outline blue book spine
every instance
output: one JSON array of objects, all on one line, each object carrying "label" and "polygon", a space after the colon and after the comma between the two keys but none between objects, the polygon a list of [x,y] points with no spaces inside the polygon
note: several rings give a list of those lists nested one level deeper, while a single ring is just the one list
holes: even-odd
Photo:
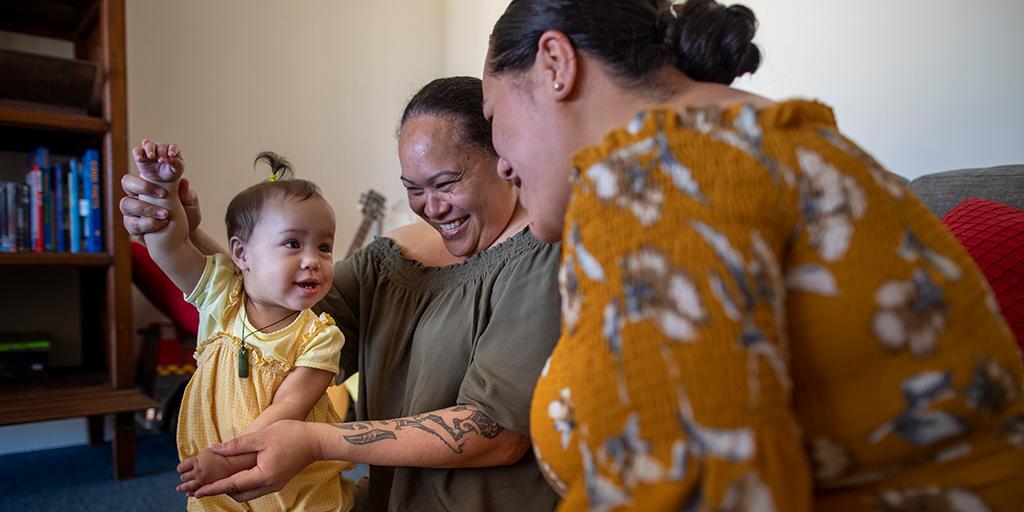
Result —
[{"label": "blue book spine", "polygon": [[73,159],[69,161],[69,171],[67,177],[69,193],[69,221],[70,249],[72,253],[81,253],[81,248],[82,224],[80,196],[79,190],[80,186],[80,166],[77,160]]},{"label": "blue book spine", "polygon": [[90,192],[89,233],[89,242],[88,247],[90,252],[98,253],[103,251],[103,247],[100,205],[100,188],[99,155],[96,150],[87,150],[83,159],[83,165],[86,167],[89,179]]},{"label": "blue book spine", "polygon": [[48,148],[44,147],[37,147],[30,155],[29,167],[37,166],[43,169],[50,167],[50,156]]},{"label": "blue book spine", "polygon": [[66,180],[65,175],[65,166],[56,163],[53,169],[53,178],[51,186],[53,190],[54,232],[54,247],[57,252],[64,252],[67,250],[66,243],[66,196],[64,189]]},{"label": "blue book spine", "polygon": [[43,248],[45,252],[53,252],[55,247],[53,191],[51,186],[53,173],[51,168],[47,167],[41,169],[40,181],[41,179],[42,209],[43,212],[42,223]]},{"label": "blue book spine", "polygon": [[9,252],[7,216],[7,209],[6,205],[7,201],[6,187],[6,183],[0,181],[0,252]]},{"label": "blue book spine", "polygon": [[8,240],[8,247],[11,252],[18,252],[18,209],[19,205],[18,198],[18,182],[6,182],[7,210]]}]

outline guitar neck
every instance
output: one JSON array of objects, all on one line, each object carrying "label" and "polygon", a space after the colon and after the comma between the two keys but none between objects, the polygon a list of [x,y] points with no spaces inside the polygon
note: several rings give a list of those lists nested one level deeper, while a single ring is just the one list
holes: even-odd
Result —
[{"label": "guitar neck", "polygon": [[364,216],[348,250],[345,255],[346,258],[352,254],[361,247],[373,221],[369,216]]}]

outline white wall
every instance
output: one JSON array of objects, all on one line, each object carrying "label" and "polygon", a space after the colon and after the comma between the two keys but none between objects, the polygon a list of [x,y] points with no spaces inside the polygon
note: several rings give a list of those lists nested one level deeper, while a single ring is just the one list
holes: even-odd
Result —
[{"label": "white wall", "polygon": [[291,159],[298,176],[318,182],[338,217],[336,249],[344,253],[358,225],[357,201],[361,192],[372,186],[393,200],[404,193],[400,183],[394,131],[404,103],[424,82],[438,75],[443,65],[444,0],[418,0],[397,6],[372,0],[280,2],[275,0],[185,1],[135,0],[127,3],[129,134],[132,145],[145,137],[182,144],[188,175],[199,192],[206,216],[203,224],[218,240],[225,241],[223,215],[231,198],[244,187],[266,177],[252,171],[252,159],[260,150],[273,150]]},{"label": "white wall", "polygon": [[840,128],[894,172],[910,178],[942,170],[1024,162],[1024,57],[1021,52],[1024,47],[1024,3],[1019,0],[983,0],[975,3],[956,0],[785,0],[744,0],[761,19],[758,40],[766,56],[760,72],[738,84],[774,98],[801,96],[819,98],[834,107]]},{"label": "white wall", "polygon": [[446,18],[444,76],[481,76],[487,49],[488,40],[493,26],[508,5],[509,0],[446,0]]},{"label": "white wall", "polygon": [[[1024,162],[1024,29],[1024,3],[1019,0],[983,0],[975,3],[958,0],[743,0],[756,14],[761,22],[756,40],[765,56],[761,69],[751,78],[740,79],[736,85],[776,99],[803,97],[819,99],[833,106],[840,128],[893,171],[909,178],[942,170]],[[509,2],[502,0],[448,0],[448,23],[445,71],[480,76],[490,28]]]}]

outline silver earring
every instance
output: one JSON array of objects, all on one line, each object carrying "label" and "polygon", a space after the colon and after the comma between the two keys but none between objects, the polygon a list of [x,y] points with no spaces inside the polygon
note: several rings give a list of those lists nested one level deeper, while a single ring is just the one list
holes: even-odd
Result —
[{"label": "silver earring", "polygon": [[564,84],[560,82],[553,82],[553,87],[556,92],[561,92],[564,88]]}]

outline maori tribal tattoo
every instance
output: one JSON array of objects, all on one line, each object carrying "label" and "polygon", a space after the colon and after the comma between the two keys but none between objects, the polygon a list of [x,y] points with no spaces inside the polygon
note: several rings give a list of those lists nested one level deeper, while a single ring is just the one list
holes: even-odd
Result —
[{"label": "maori tribal tattoo", "polygon": [[[389,439],[397,440],[396,431],[415,429],[429,433],[443,442],[449,449],[458,454],[462,453],[467,434],[478,434],[487,439],[494,439],[505,429],[488,416],[475,408],[459,405],[446,410],[456,413],[469,413],[462,417],[451,418],[451,425],[440,415],[433,413],[427,413],[399,419],[347,423],[333,425],[342,430],[357,431],[362,433],[342,436],[349,443],[363,445]],[[390,427],[389,431],[380,427]]]},{"label": "maori tribal tattoo", "polygon": [[369,444],[386,439],[396,439],[394,432],[378,429],[374,429],[362,434],[343,436],[347,441],[353,444],[357,444],[361,445],[365,444]]}]

